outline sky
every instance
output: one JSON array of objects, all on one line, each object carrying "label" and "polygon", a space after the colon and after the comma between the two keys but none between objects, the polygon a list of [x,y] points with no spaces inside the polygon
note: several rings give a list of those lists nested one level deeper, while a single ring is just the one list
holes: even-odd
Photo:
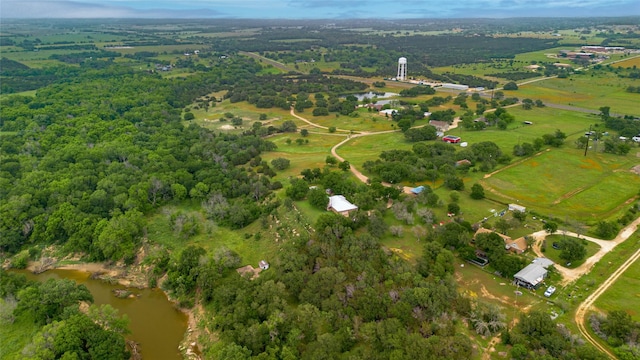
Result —
[{"label": "sky", "polygon": [[176,0],[73,0],[0,0],[0,18],[240,18],[263,19],[348,19],[365,18],[388,19],[423,18],[459,18],[482,17],[495,18],[518,17],[554,17],[619,16],[640,15],[640,0],[435,0],[405,0],[401,1],[385,0]]}]

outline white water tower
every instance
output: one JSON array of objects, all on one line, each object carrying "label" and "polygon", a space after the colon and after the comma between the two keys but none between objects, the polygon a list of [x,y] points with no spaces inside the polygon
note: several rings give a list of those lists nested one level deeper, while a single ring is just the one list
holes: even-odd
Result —
[{"label": "white water tower", "polygon": [[404,57],[400,57],[398,60],[398,71],[396,79],[399,81],[404,81],[406,80],[407,72],[407,59]]}]

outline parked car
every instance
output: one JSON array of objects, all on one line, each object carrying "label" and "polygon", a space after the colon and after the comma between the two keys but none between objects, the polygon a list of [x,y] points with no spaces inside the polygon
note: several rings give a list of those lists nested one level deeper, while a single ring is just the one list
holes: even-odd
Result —
[{"label": "parked car", "polygon": [[635,142],[640,143],[640,135],[632,137],[632,140]]},{"label": "parked car", "polygon": [[461,140],[461,138],[457,136],[449,135],[447,135],[442,138],[442,141],[450,143],[459,143]]},{"label": "parked car", "polygon": [[544,296],[547,297],[549,297],[555,293],[556,289],[557,288],[553,286],[549,286],[545,292],[544,291]]},{"label": "parked car", "polygon": [[557,242],[553,242],[552,247],[554,248],[552,249],[560,250],[561,248],[560,244]]}]

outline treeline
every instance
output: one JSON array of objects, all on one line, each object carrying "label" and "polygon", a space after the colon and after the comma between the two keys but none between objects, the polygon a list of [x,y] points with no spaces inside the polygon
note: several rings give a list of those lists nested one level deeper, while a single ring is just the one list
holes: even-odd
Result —
[{"label": "treeline", "polygon": [[[340,103],[338,96],[342,94],[362,91],[368,88],[366,84],[350,80],[333,77],[327,77],[317,74],[288,76],[276,75],[270,75],[253,78],[251,81],[245,80],[237,82],[225,96],[232,102],[246,101],[260,108],[266,108],[279,107],[287,110],[294,102],[299,106],[295,110],[314,107],[314,103],[308,100],[308,93],[328,93],[332,103]],[[316,98],[316,107],[329,108],[329,103],[322,98]],[[351,107],[351,113],[355,107]]]},{"label": "treeline", "polygon": [[76,76],[81,71],[77,68],[66,66],[58,66],[41,68],[30,68],[22,63],[4,58],[0,59],[0,93],[7,94],[37,89],[60,81],[65,81]]},{"label": "treeline", "polygon": [[97,50],[99,51],[86,51],[77,53],[61,54],[54,54],[49,57],[49,59],[57,60],[65,63],[72,64],[79,64],[84,62],[90,59],[115,58],[122,56],[120,53],[111,51]]},{"label": "treeline", "polygon": [[534,72],[529,71],[525,72],[510,72],[496,73],[486,74],[483,76],[488,76],[493,77],[502,78],[513,81],[518,81],[527,79],[541,76],[541,74]]},{"label": "treeline", "polygon": [[[72,280],[62,280],[50,279],[42,283],[27,280],[23,274],[10,273],[0,268],[0,323],[3,327],[11,328],[15,322],[18,327],[24,327],[24,323],[33,322],[36,327],[28,345],[14,353],[9,352],[8,348],[3,349],[3,355],[32,359],[54,359],[79,358],[124,360],[130,358],[130,354],[125,345],[124,335],[129,333],[127,316],[120,317],[115,309],[109,305],[97,306],[91,304],[86,312],[80,311],[80,302],[93,303],[93,297],[85,285],[78,285]],[[15,334],[21,333],[21,328]]]},{"label": "treeline", "polygon": [[457,151],[454,146],[443,142],[436,142],[431,144],[421,143],[415,144],[411,151],[405,150],[390,150],[382,152],[379,159],[374,161],[367,161],[363,164],[363,168],[387,182],[396,183],[403,181],[415,182],[430,181],[434,182],[440,178],[445,178],[445,186],[455,190],[461,190],[464,186],[458,176],[460,170],[468,170],[468,166],[456,167],[456,161],[467,160],[478,167],[482,171],[488,171],[492,169],[499,163],[506,163],[510,162],[510,157],[502,152],[498,146],[491,142],[482,142],[474,144],[467,148]]},{"label": "treeline", "polygon": [[270,207],[270,177],[256,170],[270,166],[257,160],[253,166],[239,167],[257,158],[261,152],[274,149],[275,145],[254,135],[218,135],[197,126],[183,126],[180,117],[181,109],[203,94],[230,88],[230,83],[253,75],[251,61],[239,59],[234,62],[228,62],[208,72],[183,79],[163,79],[155,74],[135,73],[129,68],[110,65],[104,69],[83,68],[73,83],[58,84],[39,89],[37,97],[14,96],[3,99],[0,130],[12,133],[3,135],[1,144],[0,183],[0,250],[7,252],[16,252],[25,244],[59,244],[67,251],[87,253],[92,260],[108,259],[132,261],[146,224],[143,214],[168,202],[188,199],[206,203],[214,197],[217,211],[208,215],[213,221],[233,227],[241,227],[251,222]]}]

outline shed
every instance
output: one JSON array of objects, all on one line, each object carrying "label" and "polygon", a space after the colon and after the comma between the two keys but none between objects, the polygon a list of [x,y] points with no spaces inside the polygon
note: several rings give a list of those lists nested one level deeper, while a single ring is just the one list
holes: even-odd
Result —
[{"label": "shed", "polygon": [[450,125],[448,122],[444,121],[435,120],[431,120],[430,119],[429,124],[434,127],[439,131],[440,131],[444,132],[449,130]]},{"label": "shed", "polygon": [[269,268],[270,264],[264,260],[261,260],[259,263],[259,267],[263,270],[267,270]]},{"label": "shed", "polygon": [[508,206],[508,210],[513,211],[524,212],[526,211],[526,207],[515,204],[509,204]]},{"label": "shed", "polygon": [[337,213],[348,217],[350,212],[358,209],[358,207],[350,202],[342,195],[335,195],[330,197],[329,196],[329,201],[327,209],[333,211]]},{"label": "shed", "polygon": [[398,110],[396,109],[385,109],[380,111],[379,110],[379,115],[382,115],[391,116],[395,113],[398,113]]},{"label": "shed", "polygon": [[425,187],[423,186],[419,186],[412,189],[411,188],[411,193],[415,195],[417,195],[421,193],[425,190]]},{"label": "shed", "polygon": [[517,285],[525,287],[531,289],[535,289],[539,287],[546,277],[547,277],[548,273],[547,269],[542,266],[534,263],[528,265],[524,268],[514,275],[514,281]]}]

